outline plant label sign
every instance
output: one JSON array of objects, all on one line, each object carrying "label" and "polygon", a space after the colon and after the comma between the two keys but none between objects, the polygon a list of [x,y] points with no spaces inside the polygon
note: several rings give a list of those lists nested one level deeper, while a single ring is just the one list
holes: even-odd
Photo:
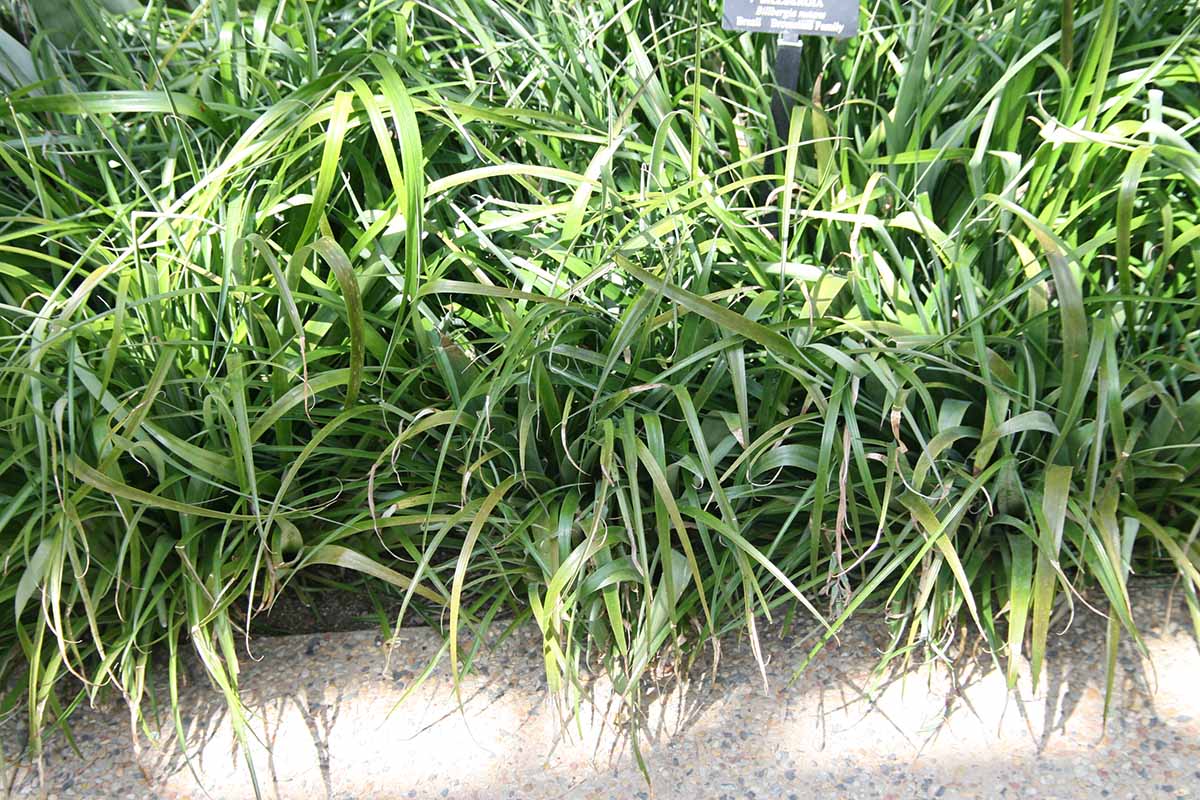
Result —
[{"label": "plant label sign", "polygon": [[724,0],[723,28],[730,30],[750,31],[783,35],[785,40],[795,40],[798,36],[809,35],[843,38],[855,36],[858,30],[859,0]]}]

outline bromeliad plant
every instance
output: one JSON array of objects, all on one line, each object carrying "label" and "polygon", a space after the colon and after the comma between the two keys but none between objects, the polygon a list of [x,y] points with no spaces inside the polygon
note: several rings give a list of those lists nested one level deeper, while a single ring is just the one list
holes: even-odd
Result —
[{"label": "bromeliad plant", "polygon": [[[11,705],[24,707],[35,736],[99,690],[116,690],[138,709],[154,651],[195,648],[238,722],[238,653],[249,615],[331,567],[395,589],[405,609],[445,628],[449,661],[457,674],[495,621],[538,624],[551,686],[572,687],[585,669],[601,664],[630,699],[653,661],[731,632],[800,612],[820,628],[813,654],[863,605],[887,607],[896,651],[938,648],[964,621],[979,629],[1013,680],[1023,651],[1040,673],[1053,609],[1095,586],[1109,620],[1110,676],[1120,634],[1138,639],[1129,611],[1132,575],[1176,575],[1198,624],[1200,456],[1196,265],[1200,236],[1197,24],[1186,1],[1142,7],[1118,2],[871,2],[857,40],[811,43],[786,138],[769,129],[771,42],[721,30],[714,2],[264,2],[241,7],[232,2],[155,3],[105,12],[17,2],[4,16],[0,228],[0,600],[13,612],[0,627]],[[62,695],[68,673],[84,688]]]}]

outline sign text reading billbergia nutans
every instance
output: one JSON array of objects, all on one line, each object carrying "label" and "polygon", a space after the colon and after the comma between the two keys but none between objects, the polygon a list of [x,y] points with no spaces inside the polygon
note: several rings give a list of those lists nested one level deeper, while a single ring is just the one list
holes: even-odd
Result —
[{"label": "sign text reading billbergia nutans", "polygon": [[725,0],[723,26],[727,29],[779,34],[794,36],[803,35],[816,35],[843,38],[856,35],[858,26],[859,0]]}]

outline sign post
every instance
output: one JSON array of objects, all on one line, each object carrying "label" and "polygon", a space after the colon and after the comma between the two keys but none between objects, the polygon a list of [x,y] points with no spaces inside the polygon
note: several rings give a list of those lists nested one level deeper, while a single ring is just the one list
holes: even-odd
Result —
[{"label": "sign post", "polygon": [[[771,104],[773,123],[781,141],[788,142],[791,112],[794,105],[793,96],[798,83],[801,60],[802,36],[807,35],[841,38],[853,37],[858,33],[859,0],[724,0],[723,27],[730,30],[771,33],[779,35],[775,67],[775,84]],[[782,151],[776,157],[779,173],[784,173],[785,155]],[[776,224],[783,225],[780,218]]]},{"label": "sign post", "polygon": [[724,0],[723,28],[731,30],[772,33],[780,36],[775,68],[775,86],[771,107],[774,125],[781,139],[786,142],[793,100],[791,96],[798,82],[802,41],[800,36],[809,35],[839,38],[853,37],[858,33],[859,0]]},{"label": "sign post", "polygon": [[786,32],[780,36],[775,64],[775,88],[772,95],[771,110],[775,128],[783,142],[787,143],[791,110],[795,100],[787,93],[794,91],[798,82],[801,63],[802,41],[796,32]]}]

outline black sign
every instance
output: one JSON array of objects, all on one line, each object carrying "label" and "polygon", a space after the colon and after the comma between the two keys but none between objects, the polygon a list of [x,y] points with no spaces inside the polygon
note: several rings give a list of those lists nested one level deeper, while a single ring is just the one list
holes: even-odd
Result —
[{"label": "black sign", "polygon": [[725,29],[781,34],[791,38],[802,35],[816,35],[843,38],[856,35],[858,30],[859,0],[725,0],[723,25]]}]

